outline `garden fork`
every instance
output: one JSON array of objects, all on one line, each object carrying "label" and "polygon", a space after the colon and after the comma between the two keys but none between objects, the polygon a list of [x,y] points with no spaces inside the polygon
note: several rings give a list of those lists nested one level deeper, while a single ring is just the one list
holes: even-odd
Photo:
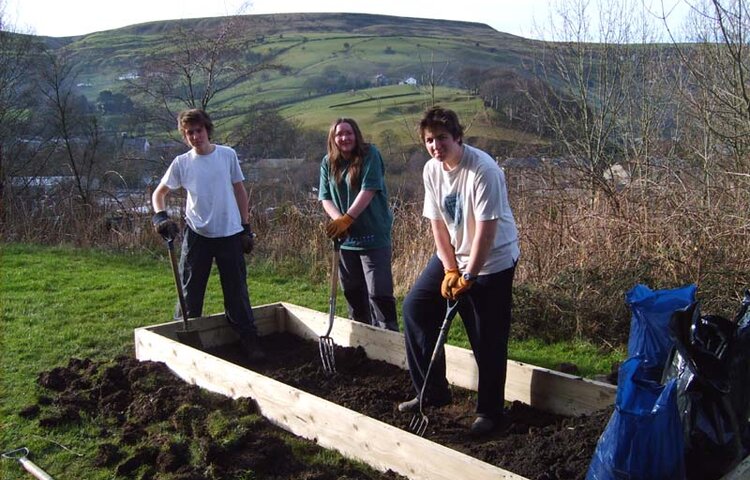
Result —
[{"label": "garden fork", "polygon": [[332,329],[335,315],[338,284],[338,274],[339,264],[340,246],[338,242],[334,240],[334,246],[332,258],[331,281],[331,291],[329,301],[329,322],[327,331],[325,335],[319,337],[319,347],[323,368],[326,373],[333,373],[336,371],[334,350],[335,344],[333,340],[330,336]]},{"label": "garden fork", "polygon": [[458,310],[459,301],[447,299],[447,308],[445,317],[440,329],[439,335],[434,348],[432,355],[419,395],[419,410],[411,419],[409,427],[412,432],[420,436],[424,435],[427,429],[429,421],[423,410],[424,398],[425,391],[429,378],[431,372],[436,361],[444,351],[443,347],[452,322]]},{"label": "garden fork", "polygon": [[24,469],[36,478],[40,480],[54,480],[51,476],[26,457],[29,455],[29,449],[25,447],[20,448],[2,453],[2,458],[14,460],[18,460]]}]

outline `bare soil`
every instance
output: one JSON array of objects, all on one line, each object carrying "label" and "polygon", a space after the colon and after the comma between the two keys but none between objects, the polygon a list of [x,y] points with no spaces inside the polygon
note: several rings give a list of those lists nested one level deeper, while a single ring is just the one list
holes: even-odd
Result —
[{"label": "bare soil", "polygon": [[[345,460],[329,466],[309,461],[321,447],[303,440],[305,448],[292,448],[287,439],[290,435],[261,418],[252,399],[234,400],[202,390],[179,379],[161,363],[138,361],[131,357],[121,357],[107,364],[71,358],[68,365],[40,374],[37,382],[50,392],[19,413],[28,418],[37,418],[41,426],[49,428],[86,419],[100,426],[102,441],[93,462],[96,466],[112,468],[118,478],[227,479],[249,478],[246,471],[256,472],[253,478],[303,480],[354,479],[403,479],[393,472],[377,472]],[[427,411],[430,421],[426,438],[530,479],[584,479],[597,441],[611,414],[611,409],[592,415],[572,418],[544,413],[518,402],[507,405],[507,426],[479,440],[469,437],[468,429],[473,419],[475,393],[454,387],[452,404]],[[407,431],[412,414],[397,412],[398,402],[415,396],[407,372],[387,363],[368,359],[361,348],[336,348],[337,373],[327,374],[322,370],[317,345],[288,334],[275,334],[262,338],[269,359],[248,368]],[[210,353],[242,365],[249,366],[237,346],[229,345]]]}]

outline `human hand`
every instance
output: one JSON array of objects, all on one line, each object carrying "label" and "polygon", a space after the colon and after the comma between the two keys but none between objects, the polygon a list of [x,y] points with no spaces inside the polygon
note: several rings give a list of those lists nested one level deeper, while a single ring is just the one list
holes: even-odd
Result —
[{"label": "human hand", "polygon": [[241,239],[242,249],[245,254],[249,254],[253,251],[254,247],[254,235],[251,229],[250,224],[242,224],[244,232],[242,232]]},{"label": "human hand", "polygon": [[326,235],[330,238],[341,238],[345,237],[349,228],[355,219],[346,213],[338,218],[330,222],[326,226]]},{"label": "human hand", "polygon": [[152,223],[156,232],[166,241],[171,241],[175,239],[179,230],[177,225],[168,215],[165,211],[159,211],[152,218]]},{"label": "human hand", "polygon": [[445,275],[441,285],[441,294],[444,298],[449,299],[454,299],[451,295],[451,290],[456,284],[461,277],[458,268],[451,269],[445,270]]},{"label": "human hand", "polygon": [[475,281],[475,278],[469,278],[465,275],[460,277],[453,287],[450,290],[450,299],[457,300],[459,296],[465,294],[472,286]]}]

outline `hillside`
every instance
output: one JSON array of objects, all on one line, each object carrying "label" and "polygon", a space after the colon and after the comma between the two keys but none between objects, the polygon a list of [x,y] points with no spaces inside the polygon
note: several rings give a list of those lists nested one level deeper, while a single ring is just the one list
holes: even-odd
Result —
[{"label": "hillside", "polygon": [[[76,82],[82,92],[92,103],[102,91],[124,91],[130,80],[149,73],[144,66],[150,61],[168,62],[180,56],[188,42],[213,41],[223,29],[233,29],[234,54],[253,62],[261,62],[279,67],[242,80],[216,95],[211,108],[238,123],[241,116],[260,104],[280,108],[283,115],[301,120],[307,126],[320,129],[328,124],[332,115],[344,114],[352,109],[342,108],[352,101],[359,104],[357,110],[379,124],[378,131],[392,129],[404,122],[403,113],[411,107],[418,112],[431,99],[451,104],[468,115],[477,116],[483,109],[482,102],[472,96],[467,88],[467,71],[502,70],[522,75],[524,63],[530,60],[537,42],[497,31],[484,24],[363,14],[323,13],[259,15],[152,22],[75,37],[57,38],[41,37],[49,49],[65,54],[77,68]],[[422,86],[431,82],[443,88],[429,91]],[[398,94],[392,90],[406,82]],[[331,93],[339,96],[325,100]],[[334,113],[326,110],[337,105]]]}]

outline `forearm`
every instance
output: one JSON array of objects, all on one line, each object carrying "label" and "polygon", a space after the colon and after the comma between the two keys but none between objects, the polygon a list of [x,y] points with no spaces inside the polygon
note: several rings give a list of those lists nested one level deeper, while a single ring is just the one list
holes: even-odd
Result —
[{"label": "forearm", "polygon": [[454,249],[450,241],[450,236],[446,226],[441,220],[431,220],[431,227],[435,244],[436,246],[437,254],[443,265],[444,270],[448,270],[457,268],[457,263]]},{"label": "forearm", "polygon": [[155,190],[153,191],[151,199],[154,212],[158,212],[166,210],[166,198],[170,190],[167,186],[163,184],[159,184]]},{"label": "forearm", "polygon": [[361,190],[346,212],[341,212],[332,200],[322,200],[322,204],[325,211],[331,219],[335,220],[344,214],[347,214],[355,220],[367,207],[377,192],[373,190]]},{"label": "forearm", "polygon": [[494,243],[498,220],[491,220],[487,221],[476,221],[476,232],[472,243],[471,252],[465,273],[478,274],[483,267],[489,255],[489,253]]},{"label": "forearm", "polygon": [[357,196],[354,201],[350,206],[346,213],[350,215],[351,217],[356,218],[368,207],[372,199],[375,195],[377,191],[373,190],[361,190]]},{"label": "forearm", "polygon": [[321,202],[324,210],[329,217],[334,220],[341,216],[342,214],[333,202],[332,200],[322,200]]},{"label": "forearm", "polygon": [[238,182],[233,185],[234,193],[236,201],[239,211],[241,219],[241,223],[245,224],[249,223],[249,202],[247,192],[242,182]]}]

